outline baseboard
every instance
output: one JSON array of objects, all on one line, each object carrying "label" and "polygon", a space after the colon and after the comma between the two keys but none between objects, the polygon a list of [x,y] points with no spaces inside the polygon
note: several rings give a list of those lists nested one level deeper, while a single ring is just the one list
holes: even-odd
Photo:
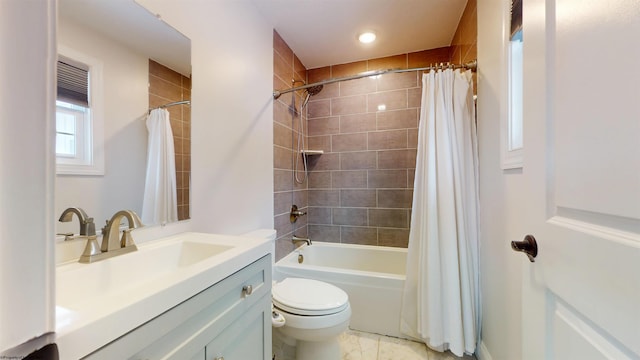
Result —
[{"label": "baseboard", "polygon": [[478,360],[492,360],[492,358],[490,354],[483,341],[481,341],[476,353],[476,356]]}]

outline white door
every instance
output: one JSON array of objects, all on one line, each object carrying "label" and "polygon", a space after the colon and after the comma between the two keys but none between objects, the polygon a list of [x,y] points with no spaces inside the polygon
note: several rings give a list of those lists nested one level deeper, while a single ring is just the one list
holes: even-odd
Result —
[{"label": "white door", "polygon": [[538,255],[532,264],[523,255],[523,359],[640,359],[640,0],[524,0],[524,129],[525,135],[523,175],[527,186],[527,232],[537,238]]}]

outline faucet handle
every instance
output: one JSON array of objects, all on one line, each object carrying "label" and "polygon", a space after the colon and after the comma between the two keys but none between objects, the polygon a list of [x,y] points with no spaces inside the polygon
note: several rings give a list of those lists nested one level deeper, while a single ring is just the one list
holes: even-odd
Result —
[{"label": "faucet handle", "polygon": [[299,217],[303,216],[307,214],[308,213],[300,210],[299,211],[297,205],[293,204],[290,213],[290,221],[291,223],[295,223]]},{"label": "faucet handle", "polygon": [[108,231],[109,220],[108,219],[105,221],[105,225],[101,228],[101,232],[104,237],[105,235]]},{"label": "faucet handle", "polygon": [[86,221],[86,235],[89,236],[95,236],[96,234],[94,219],[92,218],[87,218]]},{"label": "faucet handle", "polygon": [[120,242],[120,247],[122,248],[129,247],[138,248],[135,244],[131,235],[131,229],[124,229],[123,232]]},{"label": "faucet handle", "polygon": [[74,233],[72,232],[68,233],[58,233],[55,235],[65,236],[64,241],[68,241],[74,239]]}]

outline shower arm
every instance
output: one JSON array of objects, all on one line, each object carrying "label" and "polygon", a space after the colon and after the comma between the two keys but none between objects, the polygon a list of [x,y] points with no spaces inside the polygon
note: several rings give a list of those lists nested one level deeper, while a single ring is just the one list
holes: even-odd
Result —
[{"label": "shower arm", "polygon": [[439,65],[419,68],[399,69],[390,69],[373,71],[369,71],[350,76],[330,79],[318,82],[282,90],[274,90],[273,95],[274,99],[278,99],[283,94],[299,90],[308,89],[315,86],[324,85],[338,82],[358,79],[373,76],[381,75],[389,73],[399,73],[415,71],[426,71],[451,68],[452,69],[457,69],[461,68],[470,70],[474,72],[477,70],[477,60],[473,60],[463,64],[446,64],[442,63]]}]

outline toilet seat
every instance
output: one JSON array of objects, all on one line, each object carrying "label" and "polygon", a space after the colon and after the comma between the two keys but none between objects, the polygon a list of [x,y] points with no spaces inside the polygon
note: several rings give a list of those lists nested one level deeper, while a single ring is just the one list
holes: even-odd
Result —
[{"label": "toilet seat", "polygon": [[292,314],[311,316],[319,316],[333,314],[343,311],[349,306],[348,299],[348,295],[341,289],[333,285],[319,281],[310,279],[292,278],[286,278],[281,282],[274,285],[272,291],[273,302],[276,307]]}]

